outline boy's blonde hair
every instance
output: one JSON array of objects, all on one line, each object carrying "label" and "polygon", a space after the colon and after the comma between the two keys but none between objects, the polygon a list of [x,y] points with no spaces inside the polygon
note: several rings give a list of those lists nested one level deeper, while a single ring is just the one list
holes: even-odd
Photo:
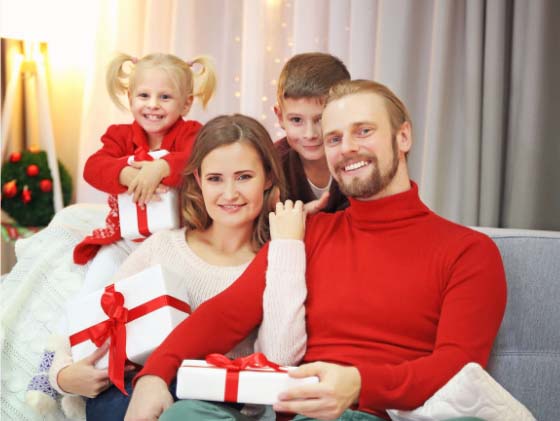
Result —
[{"label": "boy's blonde hair", "polygon": [[279,105],[282,106],[282,101],[287,98],[292,98],[296,99],[305,98],[315,98],[323,100],[332,86],[340,81],[350,79],[350,75],[346,67],[342,61],[336,57],[329,54],[316,52],[295,55],[286,62],[282,70],[278,81],[277,90],[277,100]]},{"label": "boy's blonde hair", "polygon": [[[163,70],[168,74],[181,98],[185,101],[190,95],[198,97],[201,101],[204,108],[216,89],[216,74],[214,64],[208,56],[199,56],[191,61],[187,62],[172,54],[156,53],[147,55],[139,59],[120,52],[109,64],[106,75],[106,84],[111,100],[121,109],[127,109],[118,96],[134,91],[136,85],[137,75],[145,69],[158,68]],[[196,74],[192,68],[196,64],[200,65],[201,71]],[[125,67],[127,63],[131,66]]]},{"label": "boy's blonde hair", "polygon": [[184,178],[181,193],[181,205],[184,222],[188,229],[204,230],[210,227],[212,221],[206,209],[200,187],[194,173],[200,173],[200,168],[205,157],[216,148],[238,142],[244,142],[254,148],[260,157],[267,178],[271,185],[264,193],[263,207],[254,224],[252,239],[253,248],[257,250],[270,239],[268,214],[275,209],[276,200],[284,200],[286,195],[284,176],[281,164],[270,137],[266,129],[256,119],[238,114],[215,117],[204,125],[198,134],[188,163],[184,173]]},{"label": "boy's blonde hair", "polygon": [[392,132],[393,136],[400,129],[403,123],[408,122],[412,126],[410,115],[404,103],[386,86],[375,81],[356,79],[358,80],[350,80],[342,81],[337,84],[332,86],[326,99],[325,106],[331,102],[352,94],[365,93],[372,93],[381,96],[384,100],[387,111],[389,115]]}]

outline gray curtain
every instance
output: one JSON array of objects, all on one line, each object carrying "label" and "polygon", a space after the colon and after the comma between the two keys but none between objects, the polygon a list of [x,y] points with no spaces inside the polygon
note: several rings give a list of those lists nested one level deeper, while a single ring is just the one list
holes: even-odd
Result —
[{"label": "gray curtain", "polygon": [[547,1],[518,1],[514,3],[512,40],[511,77],[508,110],[505,162],[505,176],[500,213],[500,224],[504,226],[538,228],[556,230],[560,230],[560,2],[553,0]]},{"label": "gray curtain", "polygon": [[[465,1],[418,2],[408,19],[416,34],[429,33],[423,42],[421,35],[410,42],[423,50],[406,67],[412,80],[395,84],[407,101],[415,120],[415,144],[410,155],[411,176],[419,182],[421,196],[437,212],[455,221],[469,225],[560,230],[560,2],[553,0],[469,0]],[[420,25],[429,25],[427,30],[419,29]]]}]

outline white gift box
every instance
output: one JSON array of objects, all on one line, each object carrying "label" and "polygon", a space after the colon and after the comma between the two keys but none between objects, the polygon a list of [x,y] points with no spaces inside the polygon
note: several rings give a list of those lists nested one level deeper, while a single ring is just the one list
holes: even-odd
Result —
[{"label": "white gift box", "polygon": [[[162,201],[152,201],[147,204],[144,209],[139,208],[132,200],[133,196],[126,193],[118,194],[118,202],[120,229],[122,238],[131,239],[139,239],[161,230],[178,228],[180,226],[179,207],[179,196],[177,191],[172,189],[166,193],[158,195]],[[150,151],[147,153],[154,159],[159,159],[170,153],[166,149],[160,149],[162,150]],[[128,165],[135,161],[134,155],[130,155],[127,161]]]},{"label": "white gift box", "polygon": [[[132,276],[115,283],[114,290],[120,292],[124,297],[124,307],[128,309],[128,319],[136,318],[125,323],[126,331],[126,357],[131,361],[138,364],[143,364],[149,355],[181,321],[187,317],[190,312],[187,290],[180,276],[165,268],[160,265],[155,265]],[[101,300],[107,288],[105,288],[74,300],[67,305],[67,313],[70,336],[71,349],[73,360],[77,361],[90,355],[97,347],[89,338],[89,329],[108,320],[108,316],[101,307]],[[96,363],[96,368],[108,368],[108,353]]]},{"label": "white gift box", "polygon": [[[298,379],[289,377],[288,372],[280,372],[265,368],[251,368],[228,374],[226,369],[214,366],[203,360],[184,360],[178,371],[176,395],[180,399],[191,399],[217,401],[226,401],[242,403],[263,404],[270,405],[278,401],[278,395],[285,390],[299,385],[317,383],[319,379],[315,376]],[[226,378],[231,375],[239,377],[231,382],[230,378],[226,386]],[[296,367],[280,367],[284,370],[288,371]],[[236,397],[233,399],[226,399],[227,395]]]},{"label": "white gift box", "polygon": [[179,194],[174,188],[165,193],[159,194],[160,201],[151,200],[143,209],[133,202],[133,196],[126,193],[118,194],[119,221],[120,225],[121,237],[128,239],[136,239],[143,238],[158,231],[166,229],[174,229],[180,227],[179,208]]}]

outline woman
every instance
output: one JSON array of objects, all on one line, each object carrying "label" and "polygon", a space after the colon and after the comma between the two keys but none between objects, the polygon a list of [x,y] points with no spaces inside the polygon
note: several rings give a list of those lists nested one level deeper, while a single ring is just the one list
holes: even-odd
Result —
[{"label": "woman", "polygon": [[[218,117],[208,122],[199,133],[186,171],[182,192],[182,206],[185,228],[176,230],[158,232],[146,240],[123,264],[116,275],[116,279],[122,279],[155,264],[161,264],[183,275],[193,311],[202,303],[225,289],[237,279],[270,237],[268,217],[279,197],[283,197],[284,185],[282,170],[266,129],[254,119],[240,115]],[[279,239],[269,252],[267,276],[269,283],[265,295],[278,305],[270,306],[257,333],[253,332],[229,353],[230,358],[247,355],[257,350],[264,352],[270,359],[282,364],[293,364],[302,357],[305,347],[305,319],[303,311],[304,292],[296,296],[290,294],[293,284],[304,282],[305,262],[303,250],[303,213],[299,202],[291,216],[300,219],[302,228],[295,233],[297,246],[293,247],[294,230],[289,224],[290,232],[282,232],[282,223],[276,223],[276,235]],[[129,399],[110,385],[106,370],[98,370],[93,366],[106,350],[101,348],[89,357],[77,362],[70,362],[68,343],[66,349],[57,351],[50,373],[51,382],[59,391],[90,397],[87,403],[87,419],[123,419]],[[245,414],[256,416],[263,412],[252,407],[242,409]],[[278,327],[289,325],[289,338],[278,334]],[[284,266],[287,258],[292,261],[288,279]],[[297,313],[297,321],[283,319]]]}]

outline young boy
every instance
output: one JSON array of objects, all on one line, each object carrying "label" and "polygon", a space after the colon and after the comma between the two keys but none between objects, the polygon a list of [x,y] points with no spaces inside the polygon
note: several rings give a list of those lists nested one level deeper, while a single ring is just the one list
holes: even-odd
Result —
[{"label": "young boy", "polygon": [[275,146],[280,155],[286,178],[289,198],[293,200],[301,200],[306,203],[319,199],[327,192],[329,193],[326,203],[324,199],[317,203],[316,209],[327,212],[333,212],[348,207],[348,201],[340,191],[336,182],[331,177],[325,157],[321,128],[321,116],[326,96],[331,86],[341,81],[350,79],[350,74],[341,60],[329,54],[315,52],[295,55],[284,65],[279,78],[277,92],[277,103],[274,108],[279,123],[286,133],[286,137],[275,142]]}]

